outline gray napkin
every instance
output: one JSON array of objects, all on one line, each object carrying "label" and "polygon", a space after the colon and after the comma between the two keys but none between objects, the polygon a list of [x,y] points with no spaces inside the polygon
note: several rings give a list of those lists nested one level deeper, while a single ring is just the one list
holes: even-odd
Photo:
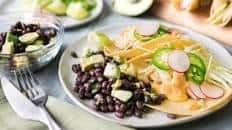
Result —
[{"label": "gray napkin", "polygon": [[[100,119],[84,111],[78,107],[72,105],[52,97],[49,97],[46,105],[51,114],[52,114],[57,121],[64,129],[65,130],[118,130],[133,130],[133,128],[129,128]],[[48,128],[43,124],[39,122],[33,121],[24,120],[17,116],[8,103],[4,96],[1,87],[0,90],[0,129],[3,130],[47,130]]]}]

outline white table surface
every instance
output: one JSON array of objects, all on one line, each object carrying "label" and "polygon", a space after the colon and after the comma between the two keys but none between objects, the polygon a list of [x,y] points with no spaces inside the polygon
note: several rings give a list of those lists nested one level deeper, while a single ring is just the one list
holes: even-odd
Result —
[{"label": "white table surface", "polygon": [[[56,59],[52,61],[49,65],[37,72],[36,73],[42,84],[43,88],[49,95],[54,96],[60,99],[64,100],[68,102],[73,103],[63,90],[58,78],[58,62],[62,53],[67,46],[73,43],[79,39],[80,37],[85,35],[89,32],[99,27],[108,26],[120,23],[134,22],[134,21],[147,19],[148,20],[153,20],[157,19],[155,17],[147,16],[143,16],[130,18],[130,17],[121,16],[113,12],[110,7],[109,2],[107,2],[106,1],[104,10],[102,16],[94,22],[91,23],[82,27],[76,28],[71,29],[73,30],[66,30],[65,33],[64,40],[64,44],[59,54]],[[229,105],[217,112],[211,115],[201,119],[189,123],[183,124],[176,126],[162,128],[158,128],[155,130],[232,130],[232,103],[229,104]],[[229,50],[232,54],[232,47],[230,46],[224,46]],[[148,130],[152,130],[154,129],[150,129]]]}]

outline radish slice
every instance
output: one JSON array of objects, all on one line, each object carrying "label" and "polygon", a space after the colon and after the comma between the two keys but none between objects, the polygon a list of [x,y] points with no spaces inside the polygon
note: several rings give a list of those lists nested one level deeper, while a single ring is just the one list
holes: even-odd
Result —
[{"label": "radish slice", "polygon": [[141,23],[143,24],[136,25],[136,32],[140,34],[141,35],[146,36],[150,36],[156,33],[158,30],[160,26],[158,23]]},{"label": "radish slice", "polygon": [[187,93],[191,98],[195,100],[199,99],[191,90],[190,88],[187,88]]},{"label": "radish slice", "polygon": [[190,65],[190,62],[187,54],[185,54],[187,53],[181,50],[175,50],[169,54],[168,59],[168,63],[171,68],[176,71],[181,73],[187,71]]},{"label": "radish slice", "polygon": [[195,84],[191,83],[188,87],[192,92],[194,95],[201,99],[207,98],[206,97],[202,92],[199,86]]},{"label": "radish slice", "polygon": [[205,83],[203,83],[200,88],[203,94],[209,98],[214,99],[216,99],[222,97],[224,94],[224,90],[222,88],[215,86],[210,85]]}]

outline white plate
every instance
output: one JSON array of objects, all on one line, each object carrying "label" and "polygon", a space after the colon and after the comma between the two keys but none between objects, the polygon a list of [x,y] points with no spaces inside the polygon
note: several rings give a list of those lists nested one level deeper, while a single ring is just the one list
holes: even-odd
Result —
[{"label": "white plate", "polygon": [[[90,16],[88,18],[81,20],[77,20],[67,16],[58,16],[60,19],[65,28],[68,28],[80,26],[90,22],[94,20],[99,16],[100,16],[102,12],[104,7],[104,3],[103,0],[96,0],[97,5],[91,12]],[[28,7],[28,6],[24,4],[24,0],[1,0],[0,2],[0,6],[1,10],[0,12],[6,12],[23,11],[31,11],[31,7]]]},{"label": "white plate", "polygon": [[[118,123],[124,125],[134,127],[156,127],[167,126],[177,124],[194,120],[207,115],[221,108],[227,104],[230,100],[227,101],[222,104],[216,108],[214,108],[214,109],[196,116],[188,117],[181,118],[174,120],[167,118],[166,114],[158,111],[155,111],[144,115],[144,117],[140,119],[135,117],[130,117],[122,119],[119,119],[114,116],[114,114],[107,114],[99,112],[96,112],[96,111],[92,109],[90,101],[82,100],[80,100],[78,96],[74,91],[73,93],[73,88],[75,81],[75,74],[73,73],[71,68],[72,64],[77,63],[77,60],[71,57],[70,54],[73,51],[80,55],[82,52],[84,48],[88,48],[90,47],[94,49],[96,47],[92,44],[87,42],[87,37],[85,36],[67,48],[64,52],[60,60],[59,67],[59,78],[62,84],[65,91],[72,100],[79,106],[88,112],[96,116],[106,120]],[[188,34],[188,35],[204,44],[204,46],[208,48],[211,53],[223,64],[228,66],[232,66],[232,61],[229,59],[232,59],[231,55],[220,45],[215,41],[207,37],[200,34],[194,32],[188,29],[174,25],[173,25],[166,23],[162,23],[165,24],[165,25],[179,29]],[[128,24],[126,25],[119,25],[108,27],[103,28],[98,30],[98,31],[103,32],[111,36],[113,36],[123,28],[129,26]]]}]

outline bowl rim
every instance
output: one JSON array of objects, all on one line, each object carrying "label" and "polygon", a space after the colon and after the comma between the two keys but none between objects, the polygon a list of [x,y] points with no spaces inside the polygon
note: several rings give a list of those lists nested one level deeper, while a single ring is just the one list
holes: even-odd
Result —
[{"label": "bowl rim", "polygon": [[[42,13],[42,17],[36,18],[37,17],[32,17],[32,19],[37,20],[35,19],[39,20],[44,19],[46,20],[47,18],[51,18],[53,19],[52,22],[49,22],[47,19],[47,24],[48,23],[51,25],[55,25],[57,30],[57,35],[55,37],[56,43],[60,43],[61,45],[64,34],[64,27],[62,23],[59,18],[58,18],[51,14],[44,12],[40,12]],[[0,57],[10,57],[15,56],[15,57],[19,56],[23,56],[33,53],[39,52],[45,49],[51,48],[57,45],[58,44],[54,44],[48,43],[50,44],[45,45],[42,47],[38,49],[32,51],[20,53],[6,54],[4,54],[0,53]],[[28,15],[33,14],[33,12],[23,11],[16,11],[18,12],[12,11],[8,11],[10,12],[4,12],[0,14],[0,17],[8,17],[12,15],[16,15],[16,17],[21,17],[18,15],[15,14],[22,14],[20,15],[24,14]],[[3,21],[5,20],[0,20]],[[19,19],[18,21],[20,21]]]}]

